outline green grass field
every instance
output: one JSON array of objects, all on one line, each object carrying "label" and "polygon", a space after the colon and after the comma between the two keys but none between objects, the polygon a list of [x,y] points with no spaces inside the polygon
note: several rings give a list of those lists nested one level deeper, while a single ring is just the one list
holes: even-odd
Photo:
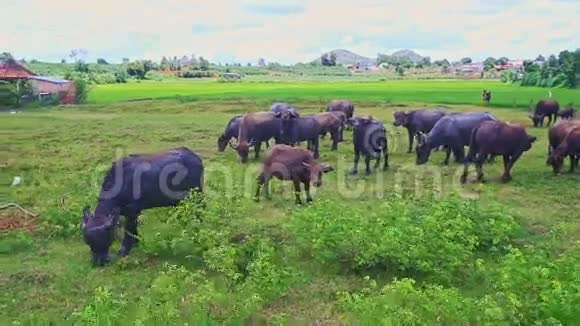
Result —
[{"label": "green grass field", "polygon": [[[481,101],[481,90],[487,89],[492,91],[492,107],[529,107],[531,100],[535,101],[548,97],[548,90],[544,88],[515,86],[496,81],[474,80],[403,80],[393,81],[360,83],[348,82],[309,82],[219,83],[215,81],[170,82],[162,83],[154,82],[132,83],[117,85],[97,85],[89,96],[89,103],[106,103],[145,98],[173,98],[180,97],[186,101],[217,99],[227,99],[296,100],[322,100],[326,101],[338,98],[346,98],[358,101],[371,101],[395,103],[426,103],[479,105]],[[553,96],[563,105],[573,102],[578,104],[578,91],[569,89],[552,89]]]},{"label": "green grass field", "polygon": [[[41,215],[31,221],[35,230],[0,231],[0,324],[93,324],[97,325],[158,324],[357,324],[529,324],[533,322],[572,324],[578,320],[580,263],[579,173],[554,176],[546,163],[547,129],[527,129],[540,140],[515,164],[512,183],[500,184],[501,160],[484,167],[488,183],[459,185],[460,165],[441,166],[443,152],[434,152],[428,165],[416,167],[414,154],[406,154],[406,131],[392,126],[392,112],[421,105],[450,104],[450,111],[484,110],[478,104],[481,88],[492,89],[494,106],[488,109],[500,119],[530,125],[524,110],[511,108],[515,98],[521,106],[546,94],[546,89],[519,88],[494,82],[426,81],[405,81],[377,83],[289,84],[151,83],[98,86],[89,97],[94,104],[1,114],[0,181],[5,189],[15,175],[23,177],[20,186],[8,187],[5,202],[14,202]],[[357,114],[371,114],[384,122],[389,130],[390,170],[366,176],[347,176],[352,163],[352,136],[348,131],[337,152],[330,152],[328,139],[322,141],[321,161],[329,163],[337,170],[325,176],[324,185],[313,193],[312,207],[295,207],[290,184],[273,181],[273,200],[252,201],[259,161],[241,166],[233,149],[218,154],[215,141],[232,115],[266,108],[274,100],[290,99],[301,112],[318,112],[327,100],[334,97],[354,99]],[[185,145],[204,157],[209,213],[198,223],[181,217],[191,217],[191,206],[150,210],[141,217],[140,233],[144,240],[129,256],[103,268],[91,268],[88,248],[82,241],[79,229],[82,207],[95,205],[103,175],[117,155],[149,152]],[[553,90],[554,97],[563,102],[580,103],[580,90]],[[176,95],[191,97],[196,101],[177,100],[126,102],[121,100],[144,97],[164,98]],[[1,210],[0,219],[21,222],[24,216],[16,210]],[[426,212],[422,223],[397,219],[417,211]],[[403,278],[413,278],[417,283],[395,282]]]}]

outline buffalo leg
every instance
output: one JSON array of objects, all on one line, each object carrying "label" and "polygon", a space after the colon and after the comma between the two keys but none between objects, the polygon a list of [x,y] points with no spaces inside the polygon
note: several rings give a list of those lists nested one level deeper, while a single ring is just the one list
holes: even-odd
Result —
[{"label": "buffalo leg", "polygon": [[337,149],[337,145],[339,141],[339,133],[337,129],[335,130],[333,130],[330,132],[332,141],[331,150],[332,151],[336,151]]},{"label": "buffalo leg", "polygon": [[506,156],[508,157],[506,168],[502,177],[502,181],[504,182],[508,182],[512,180],[511,171],[512,168],[515,163],[518,159],[520,157],[521,153],[516,153],[518,154],[511,155],[511,157],[510,157],[506,155],[504,155],[504,163],[505,165]]},{"label": "buffalo leg", "polygon": [[407,153],[411,153],[412,152],[412,148],[415,136],[416,136],[416,133],[411,130],[412,129],[407,129],[408,133],[408,137],[409,141],[408,149]]},{"label": "buffalo leg", "polygon": [[322,131],[320,135],[320,138],[324,139],[326,136],[327,131],[326,133],[326,131]]},{"label": "buffalo leg", "polygon": [[255,201],[259,201],[262,188],[263,186],[264,190],[264,194],[267,199],[270,199],[269,188],[269,177],[266,176],[262,173],[258,176],[257,181],[257,188],[255,196]]},{"label": "buffalo leg", "polygon": [[266,147],[266,149],[269,149],[270,147],[269,140],[267,140],[265,141]]},{"label": "buffalo leg", "polygon": [[365,171],[366,175],[370,175],[371,173],[370,165],[371,157],[369,155],[365,155]]},{"label": "buffalo leg", "polygon": [[350,173],[350,174],[355,175],[358,173],[358,166],[360,158],[360,155],[358,151],[355,151],[354,162],[354,166]]},{"label": "buffalo leg", "polygon": [[127,216],[126,220],[124,236],[121,247],[118,253],[119,256],[125,256],[129,254],[133,246],[138,240],[137,228],[138,220],[138,215],[134,215],[130,216]]},{"label": "buffalo leg", "polygon": [[388,160],[389,160],[388,148],[383,148],[383,155],[384,159],[383,166],[383,171],[387,170],[389,166]]},{"label": "buffalo leg", "polygon": [[311,150],[313,151],[315,160],[316,159],[319,158],[319,139],[317,134],[315,138],[311,140],[312,144],[312,148]]},{"label": "buffalo leg", "polygon": [[465,152],[463,146],[459,146],[461,147],[457,147],[453,148],[454,159],[455,163],[459,163],[463,162],[465,156]]},{"label": "buffalo leg", "polygon": [[449,164],[449,160],[451,153],[451,147],[449,146],[447,146],[445,150],[446,154],[446,156],[443,163],[444,165],[448,165]]},{"label": "buffalo leg", "polygon": [[261,141],[257,141],[254,146],[255,152],[255,159],[259,159],[261,146]]},{"label": "buffalo leg", "polygon": [[574,155],[569,155],[570,161],[570,167],[569,172],[572,173],[574,172],[576,167],[578,163],[578,158]]},{"label": "buffalo leg", "polygon": [[310,192],[310,183],[308,182],[304,182],[304,188],[306,195],[306,200],[308,203],[313,201]]},{"label": "buffalo leg", "polygon": [[464,170],[462,175],[460,179],[461,183],[466,183],[468,174],[469,167],[470,161],[471,160],[467,159],[465,160],[464,161]]},{"label": "buffalo leg", "polygon": [[477,180],[481,182],[485,182],[484,181],[483,165],[486,159],[488,154],[482,151],[480,151],[477,155],[475,161],[476,168],[477,172]]},{"label": "buffalo leg", "polygon": [[293,180],[294,185],[294,189],[296,200],[296,204],[300,205],[301,204],[302,204],[301,198],[300,194],[301,195],[300,181],[298,180]]},{"label": "buffalo leg", "polygon": [[341,126],[339,130],[339,142],[343,142],[343,135],[344,127]]}]

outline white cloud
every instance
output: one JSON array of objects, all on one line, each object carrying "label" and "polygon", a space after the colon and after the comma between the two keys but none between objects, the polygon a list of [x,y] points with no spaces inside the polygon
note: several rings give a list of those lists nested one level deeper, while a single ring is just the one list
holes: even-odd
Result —
[{"label": "white cloud", "polygon": [[87,48],[91,59],[101,55],[117,61],[123,57],[159,59],[163,55],[197,54],[216,60],[232,59],[255,62],[259,57],[287,63],[313,60],[320,52],[340,47],[373,57],[379,52],[388,52],[402,48],[413,48],[426,55],[456,59],[466,56],[477,58],[505,55],[509,57],[527,58],[542,54],[556,53],[563,49],[580,47],[580,24],[576,14],[580,11],[580,2],[556,0],[508,0],[504,1],[490,0],[433,1],[429,0],[402,1],[352,0],[333,1],[325,0],[280,1],[272,5],[272,1],[258,0],[234,2],[226,0],[201,1],[169,0],[162,1],[140,0],[86,2],[67,0],[5,0],[0,21],[0,37],[3,50],[12,51],[15,55],[56,60],[64,56],[73,48]]}]

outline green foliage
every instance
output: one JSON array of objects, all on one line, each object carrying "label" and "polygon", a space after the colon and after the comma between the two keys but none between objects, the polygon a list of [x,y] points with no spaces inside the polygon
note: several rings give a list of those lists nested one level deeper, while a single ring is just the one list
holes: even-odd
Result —
[{"label": "green foliage", "polygon": [[440,200],[415,200],[396,198],[377,204],[372,210],[334,202],[326,201],[315,206],[294,212],[292,228],[302,248],[324,263],[340,262],[350,269],[370,268],[378,266],[391,267],[405,275],[418,273],[432,276],[443,282],[449,282],[459,275],[464,275],[470,271],[478,250],[484,250],[501,248],[518,228],[512,217],[499,209],[485,209],[478,206],[476,202],[466,201],[454,196]]},{"label": "green foliage", "polygon": [[548,58],[541,66],[535,63],[526,63],[524,67],[524,76],[521,83],[522,86],[534,86],[556,88],[573,88],[577,86],[577,81],[580,69],[580,62],[576,61],[576,57],[580,57],[580,48],[573,53],[566,50],[559,53],[558,57],[551,55]]},{"label": "green foliage", "polygon": [[465,57],[460,60],[461,64],[467,64],[472,63],[472,59],[468,57]]},{"label": "green foliage", "polygon": [[97,287],[91,300],[85,307],[80,314],[80,320],[83,325],[91,325],[106,326],[119,325],[119,317],[121,317],[121,311],[126,302],[125,300],[115,298],[113,296],[108,288],[101,287]]},{"label": "green foliage", "polygon": [[476,325],[480,324],[507,325],[506,317],[503,313],[500,305],[489,297],[478,300],[464,297],[456,288],[445,288],[439,285],[427,285],[423,287],[418,286],[414,279],[397,280],[378,291],[376,289],[376,282],[367,279],[368,286],[358,293],[339,292],[339,303],[346,312],[349,319],[362,325]]},{"label": "green foliage", "polygon": [[89,81],[88,81],[84,79],[76,79],[74,81],[76,88],[76,102],[79,103],[85,103],[88,97],[91,87]]},{"label": "green foliage", "polygon": [[208,71],[192,70],[181,71],[181,77],[186,78],[211,78],[214,76],[212,72]]},{"label": "green foliage", "polygon": [[16,231],[10,232],[4,231],[0,231],[0,255],[10,254],[18,252],[27,250],[33,246],[34,241],[30,233],[25,231]]}]

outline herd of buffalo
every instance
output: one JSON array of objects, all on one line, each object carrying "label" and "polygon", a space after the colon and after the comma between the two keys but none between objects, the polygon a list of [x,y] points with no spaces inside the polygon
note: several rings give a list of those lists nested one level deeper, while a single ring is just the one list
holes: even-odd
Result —
[{"label": "herd of buffalo", "polygon": [[[353,130],[354,164],[351,174],[357,174],[360,157],[364,158],[366,175],[371,173],[370,161],[375,160],[374,169],[378,169],[383,159],[382,169],[386,170],[389,165],[387,133],[384,124],[371,116],[354,116],[355,107],[351,101],[339,100],[330,103],[322,113],[303,115],[288,103],[274,103],[269,111],[249,113],[233,117],[217,140],[218,150],[223,153],[229,144],[235,150],[243,163],[247,162],[252,147],[258,160],[263,142],[269,148],[262,164],[262,170],[257,179],[256,201],[263,191],[268,198],[268,182],[272,177],[293,182],[297,203],[301,203],[302,185],[308,202],[312,201],[310,186],[321,187],[323,174],[333,171],[333,167],[318,162],[320,141],[329,133],[331,141],[331,150],[337,150],[345,129]],[[97,206],[93,214],[87,207],[83,212],[82,231],[85,242],[90,246],[94,265],[103,265],[109,261],[109,250],[114,238],[114,229],[121,215],[126,217],[124,238],[118,256],[127,255],[138,240],[137,220],[142,211],[149,208],[177,205],[192,189],[203,191],[204,169],[202,158],[184,146],[154,154],[127,156],[113,163],[104,179]],[[491,160],[496,156],[502,156],[504,165],[503,182],[511,181],[511,168],[522,154],[530,149],[537,138],[528,134],[523,126],[500,121],[487,112],[450,113],[443,109],[423,109],[414,111],[394,113],[394,125],[407,128],[409,141],[408,152],[412,152],[414,140],[417,140],[416,161],[418,165],[426,163],[432,151],[442,149],[446,153],[444,163],[448,164],[452,153],[455,162],[465,164],[461,181],[466,182],[470,163],[476,164],[478,181],[483,179],[482,166],[486,160]],[[558,116],[565,120],[553,125],[549,132],[548,165],[552,166],[555,173],[560,172],[565,157],[570,157],[571,171],[577,166],[580,155],[580,121],[573,120],[574,109],[570,107],[560,111],[558,101],[546,99],[538,102],[533,113],[530,117],[535,127],[541,127],[546,117],[549,126]],[[491,92],[484,92],[484,99],[489,102]],[[269,142],[272,138],[275,144],[270,147]],[[465,155],[466,145],[469,149]]]}]

